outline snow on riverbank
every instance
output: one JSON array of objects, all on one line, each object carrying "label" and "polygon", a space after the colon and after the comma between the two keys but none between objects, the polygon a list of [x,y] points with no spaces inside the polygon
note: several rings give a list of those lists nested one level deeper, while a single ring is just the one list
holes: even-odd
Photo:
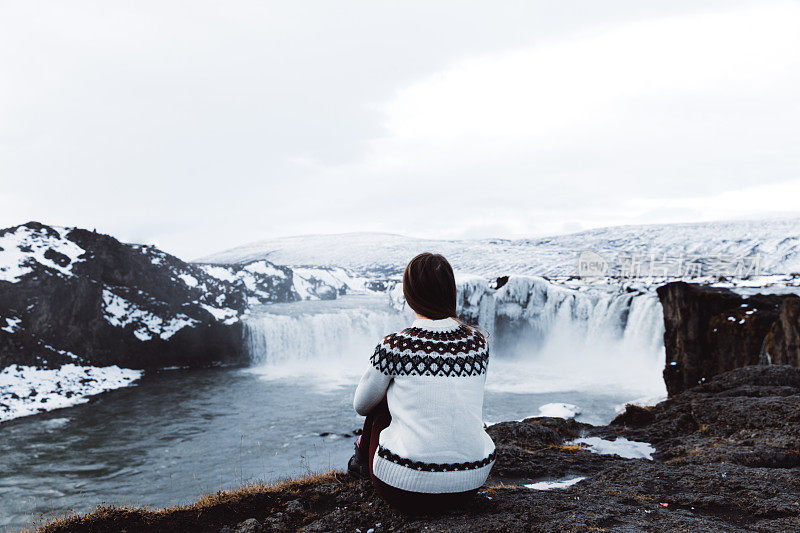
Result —
[{"label": "snow on riverbank", "polygon": [[130,385],[141,377],[143,371],[120,368],[116,366],[102,367],[82,366],[67,364],[57,369],[41,369],[28,366],[12,365],[0,371],[0,422],[20,417],[87,402],[89,396]]}]

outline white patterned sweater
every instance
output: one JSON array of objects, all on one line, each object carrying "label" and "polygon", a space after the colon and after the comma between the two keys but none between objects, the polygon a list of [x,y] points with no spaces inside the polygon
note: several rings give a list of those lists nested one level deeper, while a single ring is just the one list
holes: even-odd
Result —
[{"label": "white patterned sweater", "polygon": [[380,433],[379,445],[374,457],[373,470],[376,477],[391,486],[409,491],[423,493],[447,493],[467,491],[480,487],[486,480],[495,460],[495,445],[483,427],[482,414],[484,387],[489,356],[486,340],[481,333],[465,326],[450,318],[440,320],[416,319],[410,328],[386,336],[376,349],[355,393],[354,409],[364,416],[386,396],[391,417],[391,424]]}]

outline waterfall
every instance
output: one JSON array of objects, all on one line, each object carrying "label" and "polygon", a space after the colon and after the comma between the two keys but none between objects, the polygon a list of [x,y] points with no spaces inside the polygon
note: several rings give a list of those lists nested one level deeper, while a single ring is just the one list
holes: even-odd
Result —
[{"label": "waterfall", "polygon": [[[542,278],[512,276],[503,287],[495,289],[483,278],[459,279],[458,311],[461,317],[488,330],[492,352],[488,386],[496,390],[518,392],[567,390],[571,388],[624,387],[645,393],[663,389],[662,373],[664,361],[662,308],[655,293],[614,292],[598,290],[574,290],[557,285]],[[279,378],[299,375],[336,376],[342,383],[351,382],[365,366],[375,346],[385,334],[405,328],[413,317],[395,292],[388,296],[348,296],[332,301],[308,301],[264,306],[245,320],[245,336],[253,367],[266,376]]]},{"label": "waterfall", "polygon": [[622,349],[656,357],[663,346],[663,312],[657,296],[654,292],[639,293],[627,292],[579,291],[558,286],[542,278],[518,277],[511,279],[499,289],[492,289],[484,280],[472,279],[460,283],[459,313],[465,319],[493,333],[495,348],[505,355],[511,356],[530,353],[531,349],[541,349],[554,342],[569,339],[574,348],[583,349],[610,342],[619,344]]},{"label": "waterfall", "polygon": [[375,347],[384,336],[407,326],[410,321],[406,314],[391,307],[387,298],[371,296],[347,296],[333,301],[308,301],[264,306],[245,320],[245,343],[250,355],[252,366],[265,375],[273,377],[288,377],[296,375],[332,375],[347,378],[355,375],[364,368]]},{"label": "waterfall", "polygon": [[632,298],[627,320],[623,335],[623,348],[627,351],[634,351],[639,350],[643,353],[657,358],[657,363],[663,367],[664,361],[664,327],[663,310],[657,295],[653,293],[647,293]]},{"label": "waterfall", "polygon": [[502,391],[559,390],[565,387],[589,388],[602,387],[624,387],[645,394],[659,394],[664,387],[661,375],[665,360],[663,342],[664,329],[662,308],[655,292],[636,292],[565,288],[542,278],[521,276],[511,278],[501,288],[493,289],[483,280],[474,277],[460,281],[459,312],[463,318],[490,331],[490,342],[494,356],[489,375],[489,387]]}]

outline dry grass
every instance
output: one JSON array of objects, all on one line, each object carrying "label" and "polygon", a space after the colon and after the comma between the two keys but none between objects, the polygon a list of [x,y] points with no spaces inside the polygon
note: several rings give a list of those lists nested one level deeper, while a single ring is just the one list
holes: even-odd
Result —
[{"label": "dry grass", "polygon": [[570,453],[586,452],[589,451],[585,446],[577,445],[552,445],[551,448]]},{"label": "dry grass", "polygon": [[505,484],[501,483],[497,484],[491,485],[484,489],[488,492],[507,489],[514,489],[519,488],[519,486],[514,484]]},{"label": "dry grass", "polygon": [[52,533],[70,531],[137,531],[145,529],[153,531],[166,531],[217,530],[223,525],[234,523],[238,520],[253,517],[260,520],[269,515],[282,509],[287,501],[302,498],[305,491],[311,487],[329,483],[343,484],[347,474],[337,471],[329,471],[271,483],[256,482],[235,489],[204,495],[194,502],[186,505],[155,509],[144,506],[128,506],[102,505],[82,516],[76,513],[53,519],[37,528],[40,533]]},{"label": "dry grass", "polygon": [[629,492],[616,490],[611,490],[606,493],[617,496],[630,498],[651,503],[658,503],[658,499],[650,495]]}]

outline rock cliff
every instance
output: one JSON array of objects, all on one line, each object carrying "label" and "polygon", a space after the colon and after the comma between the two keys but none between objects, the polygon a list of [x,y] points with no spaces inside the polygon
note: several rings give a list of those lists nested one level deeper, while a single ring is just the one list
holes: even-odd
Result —
[{"label": "rock cliff", "polygon": [[724,371],[748,365],[763,364],[788,364],[800,367],[800,297],[793,294],[760,294],[745,296],[727,289],[677,282],[657,288],[664,314],[666,361],[664,377],[669,395],[673,395],[699,384]]}]

